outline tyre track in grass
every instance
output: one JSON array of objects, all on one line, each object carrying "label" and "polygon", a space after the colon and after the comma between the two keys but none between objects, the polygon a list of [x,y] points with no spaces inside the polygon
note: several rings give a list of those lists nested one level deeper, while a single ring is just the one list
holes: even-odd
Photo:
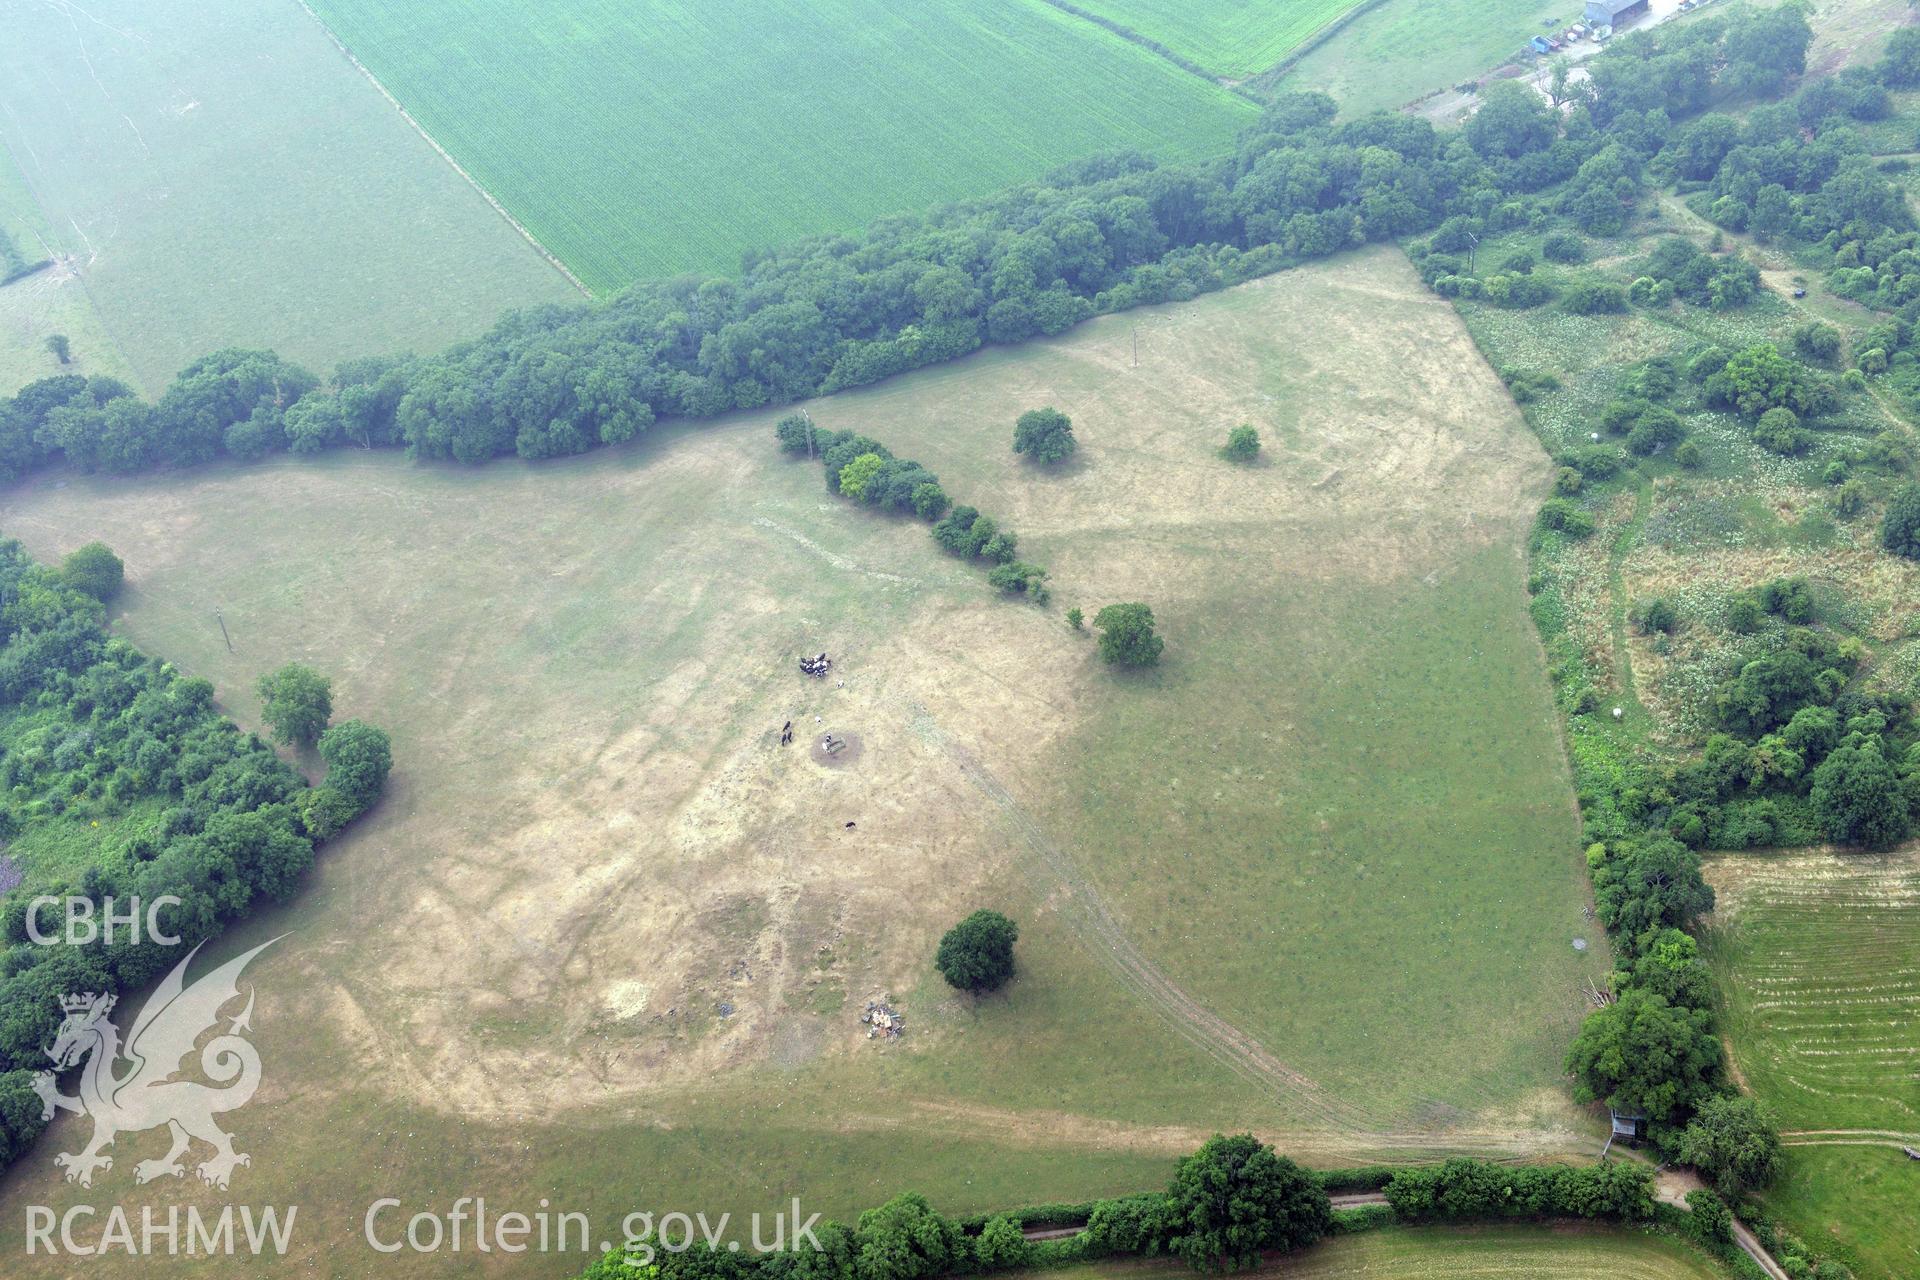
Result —
[{"label": "tyre track in grass", "polygon": [[1813,1130],[1782,1131],[1780,1135],[1783,1145],[1790,1147],[1838,1146],[1879,1146],[1907,1150],[1920,1150],[1920,1134],[1878,1129],[1817,1129]]},{"label": "tyre track in grass", "polygon": [[1160,1016],[1180,1036],[1243,1079],[1300,1108],[1332,1130],[1357,1133],[1370,1131],[1362,1112],[1329,1096],[1315,1081],[1280,1061],[1255,1038],[1224,1020],[1183,989],[1141,952],[1114,916],[1101,893],[1081,873],[1069,855],[1044,830],[985,765],[946,733],[922,704],[909,703],[909,723],[916,734],[940,750],[995,807],[1039,865],[1067,891],[1070,907],[1063,914],[1077,934],[1095,949],[1121,984]]}]

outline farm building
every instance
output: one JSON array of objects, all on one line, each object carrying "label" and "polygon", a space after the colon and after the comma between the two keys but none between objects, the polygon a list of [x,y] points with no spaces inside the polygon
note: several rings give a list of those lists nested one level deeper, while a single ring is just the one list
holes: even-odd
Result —
[{"label": "farm building", "polygon": [[1597,26],[1622,26],[1649,12],[1649,0],[1585,0],[1584,20],[1587,24]]}]

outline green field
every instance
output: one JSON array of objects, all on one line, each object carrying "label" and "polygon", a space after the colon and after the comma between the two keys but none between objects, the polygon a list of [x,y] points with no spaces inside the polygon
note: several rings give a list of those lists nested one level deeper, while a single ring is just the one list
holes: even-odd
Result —
[{"label": "green field", "polygon": [[1787,1173],[1767,1201],[1793,1230],[1817,1247],[1837,1245],[1863,1278],[1906,1277],[1920,1271],[1920,1169],[1900,1153],[1901,1144],[1920,1147],[1920,850],[1899,855],[1811,854],[1717,858],[1711,871],[1722,902],[1704,936],[1723,996],[1726,1028],[1736,1066],[1749,1089],[1777,1110],[1790,1147]]},{"label": "green field", "polygon": [[713,0],[585,0],[553,6],[494,0],[470,4],[392,0],[317,0],[314,7],[357,56],[455,158],[594,290],[687,271],[734,273],[744,253],[813,233],[855,230],[874,217],[989,192],[1105,148],[1134,147],[1167,158],[1226,150],[1254,106],[1103,29],[1034,0],[932,0],[907,7],[884,0]]},{"label": "green field", "polygon": [[0,217],[67,261],[69,269],[0,289],[0,391],[51,370],[38,341],[47,331],[68,331],[83,372],[118,374],[154,391],[187,362],[223,345],[267,346],[324,369],[348,355],[436,347],[486,328],[506,307],[578,295],[384,100],[296,4],[225,0],[102,0],[88,5],[6,4],[0,72]]},{"label": "green field", "polygon": [[[24,383],[57,372],[60,367],[45,345],[50,334],[66,334],[71,344],[69,372],[116,377],[133,385],[139,379],[104,325],[80,275],[57,265],[0,288],[0,395],[10,394]],[[5,150],[0,147],[0,225],[29,262],[54,256],[55,234]]]},{"label": "green field", "polygon": [[1399,107],[1426,94],[1478,76],[1519,53],[1531,36],[1543,32],[1549,20],[1562,27],[1578,19],[1580,6],[1567,0],[1387,0],[1354,20],[1306,55],[1277,84],[1261,86],[1286,91],[1317,89],[1333,94],[1348,115]]},{"label": "green field", "polygon": [[[1691,1246],[1660,1236],[1603,1229],[1506,1226],[1475,1229],[1394,1229],[1336,1239],[1245,1273],[1257,1280],[1348,1280],[1353,1277],[1384,1280],[1715,1280],[1730,1273]],[[1122,1262],[1097,1264],[1055,1273],[1069,1280],[1172,1280],[1192,1273],[1172,1262]]]},{"label": "green field", "polygon": [[[336,715],[376,714],[394,727],[397,768],[381,806],[330,850],[298,904],[248,928],[296,936],[260,962],[259,1041],[276,1099],[271,1127],[255,1126],[248,1195],[315,1205],[314,1254],[358,1237],[352,1203],[471,1187],[500,1204],[545,1194],[599,1216],[650,1203],[748,1211],[792,1195],[842,1218],[911,1186],[951,1213],[1152,1187],[1211,1130],[1251,1128],[1315,1164],[1463,1151],[1516,1156],[1597,1150],[1591,1118],[1567,1102],[1559,1057],[1608,958],[1590,921],[1563,756],[1524,604],[1520,548],[1548,467],[1450,310],[1384,249],[978,356],[813,404],[816,421],[878,434],[1020,532],[1022,553],[1053,569],[1054,608],[1002,601],[913,522],[883,519],[824,493],[817,467],[777,456],[765,413],[658,431],[633,445],[563,462],[455,469],[360,452],[142,481],[81,480],[7,495],[0,526],[46,556],[98,535],[127,557],[126,634],[213,681],[242,723],[257,723],[257,674],[296,657],[334,673]],[[945,990],[927,958],[953,918],[988,903],[1021,921],[1020,973],[1004,995],[972,1002]],[[1152,602],[1169,645],[1158,673],[1116,680],[1060,612],[1132,597]],[[1082,451],[1059,473],[1035,474],[1008,450],[1015,413],[1048,401],[1073,414]],[[828,769],[772,741],[786,718],[812,731],[815,717],[864,743],[852,767]],[[11,1177],[0,1213],[84,1195],[34,1161]],[[909,1037],[889,1047],[862,1038],[857,1010],[884,993],[908,1014]],[[1231,468],[1214,451],[1240,420],[1268,440],[1263,465]],[[847,686],[801,680],[791,657],[823,647]]]},{"label": "green field", "polygon": [[1215,0],[1203,4],[1182,0],[1078,0],[1077,6],[1158,43],[1216,75],[1230,80],[1248,79],[1274,66],[1313,34],[1359,4],[1361,0]]}]

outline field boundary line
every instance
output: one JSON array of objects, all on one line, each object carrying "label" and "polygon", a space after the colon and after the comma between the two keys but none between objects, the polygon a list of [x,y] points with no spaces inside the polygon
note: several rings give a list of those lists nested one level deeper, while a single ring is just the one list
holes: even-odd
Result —
[{"label": "field boundary line", "polygon": [[[1103,30],[1156,56],[1181,70],[1262,106],[1264,102],[1242,87],[1245,81],[1235,81],[1216,75],[1160,42],[1117,21],[1082,8],[1066,0],[1038,0],[1038,2]],[[1369,0],[1369,3],[1379,3],[1383,0]]]},{"label": "field boundary line", "polygon": [[372,85],[435,152],[479,194],[493,210],[511,226],[585,297],[592,300],[594,294],[577,276],[437,141],[384,84],[347,46],[344,42],[305,0],[294,0],[341,54]]},{"label": "field boundary line", "polygon": [[1147,958],[1122,928],[1096,888],[1080,874],[1065,851],[1052,841],[1005,787],[974,755],[949,736],[922,704],[908,703],[913,731],[938,749],[999,809],[1023,841],[1068,892],[1075,909],[1069,915],[1076,931],[1099,949],[1123,985],[1159,1014],[1176,1032],[1243,1079],[1300,1102],[1336,1128],[1365,1133],[1366,1126],[1360,1114],[1349,1105],[1326,1096],[1317,1082],[1279,1061],[1259,1041],[1210,1011]]},{"label": "field boundary line", "polygon": [[1360,17],[1385,4],[1387,0],[1364,0],[1328,22],[1307,37],[1276,64],[1238,83],[1237,87],[1245,86],[1251,94],[1276,90],[1280,82],[1307,56],[1326,43],[1335,35]]}]

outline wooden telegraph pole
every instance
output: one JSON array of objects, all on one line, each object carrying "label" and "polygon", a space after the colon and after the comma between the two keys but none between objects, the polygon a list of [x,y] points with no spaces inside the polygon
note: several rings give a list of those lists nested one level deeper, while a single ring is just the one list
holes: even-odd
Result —
[{"label": "wooden telegraph pole", "polygon": [[216,620],[220,627],[227,649],[231,654],[234,650],[230,636],[226,627],[221,610],[216,609]]}]

